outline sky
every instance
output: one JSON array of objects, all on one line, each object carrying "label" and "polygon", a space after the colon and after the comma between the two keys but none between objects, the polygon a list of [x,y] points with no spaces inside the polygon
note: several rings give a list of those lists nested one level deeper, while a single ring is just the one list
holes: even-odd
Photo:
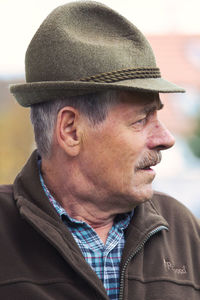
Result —
[{"label": "sky", "polygon": [[[0,0],[0,36],[1,40],[0,53],[0,77],[5,76],[16,76],[18,73],[20,76],[24,74],[24,59],[26,50],[31,39],[42,22],[51,11],[58,6],[72,1],[52,0]],[[123,15],[133,23],[145,34],[164,34],[168,33],[172,34],[176,33],[191,34],[200,34],[200,22],[199,18],[200,6],[200,0],[119,0],[101,0],[101,2],[111,7]]]}]

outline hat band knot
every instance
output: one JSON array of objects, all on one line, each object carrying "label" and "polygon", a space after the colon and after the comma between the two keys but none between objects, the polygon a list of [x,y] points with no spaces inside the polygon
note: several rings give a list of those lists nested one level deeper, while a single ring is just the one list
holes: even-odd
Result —
[{"label": "hat band knot", "polygon": [[159,68],[135,68],[131,69],[126,69],[115,71],[104,73],[99,74],[92,76],[84,78],[81,78],[80,81],[89,82],[96,82],[109,83],[114,82],[131,79],[135,79],[152,78],[160,78],[161,76],[161,74]]}]

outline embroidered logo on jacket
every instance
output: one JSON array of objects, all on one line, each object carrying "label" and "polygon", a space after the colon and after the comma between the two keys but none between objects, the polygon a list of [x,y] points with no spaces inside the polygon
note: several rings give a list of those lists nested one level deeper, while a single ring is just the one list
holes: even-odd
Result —
[{"label": "embroidered logo on jacket", "polygon": [[184,264],[183,266],[178,268],[171,262],[165,259],[163,260],[164,262],[165,269],[173,271],[174,273],[182,275],[187,273],[186,267]]}]

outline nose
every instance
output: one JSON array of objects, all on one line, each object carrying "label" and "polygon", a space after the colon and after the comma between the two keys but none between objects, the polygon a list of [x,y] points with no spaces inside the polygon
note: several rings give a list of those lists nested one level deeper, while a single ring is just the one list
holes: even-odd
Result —
[{"label": "nose", "polygon": [[148,140],[148,145],[147,145],[149,149],[160,150],[165,150],[172,147],[175,143],[175,140],[173,136],[170,132],[165,126],[164,124],[157,120],[157,121],[154,125],[154,126],[151,130]]}]

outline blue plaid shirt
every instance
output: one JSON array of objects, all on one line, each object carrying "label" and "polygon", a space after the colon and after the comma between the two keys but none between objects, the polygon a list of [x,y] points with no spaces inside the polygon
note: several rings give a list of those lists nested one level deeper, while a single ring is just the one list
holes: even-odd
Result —
[{"label": "blue plaid shirt", "polygon": [[118,299],[119,292],[120,278],[120,264],[122,253],[124,246],[125,242],[124,231],[129,224],[134,212],[119,215],[117,216],[113,225],[109,232],[107,240],[105,246],[97,234],[92,227],[85,222],[74,219],[69,216],[65,210],[53,197],[46,186],[40,172],[40,180],[45,193],[48,198],[50,202],[56,210],[58,214],[63,221],[67,226],[81,250],[83,255],[85,259],[92,269],[96,272],[97,276],[101,279],[105,288],[110,299]]}]

